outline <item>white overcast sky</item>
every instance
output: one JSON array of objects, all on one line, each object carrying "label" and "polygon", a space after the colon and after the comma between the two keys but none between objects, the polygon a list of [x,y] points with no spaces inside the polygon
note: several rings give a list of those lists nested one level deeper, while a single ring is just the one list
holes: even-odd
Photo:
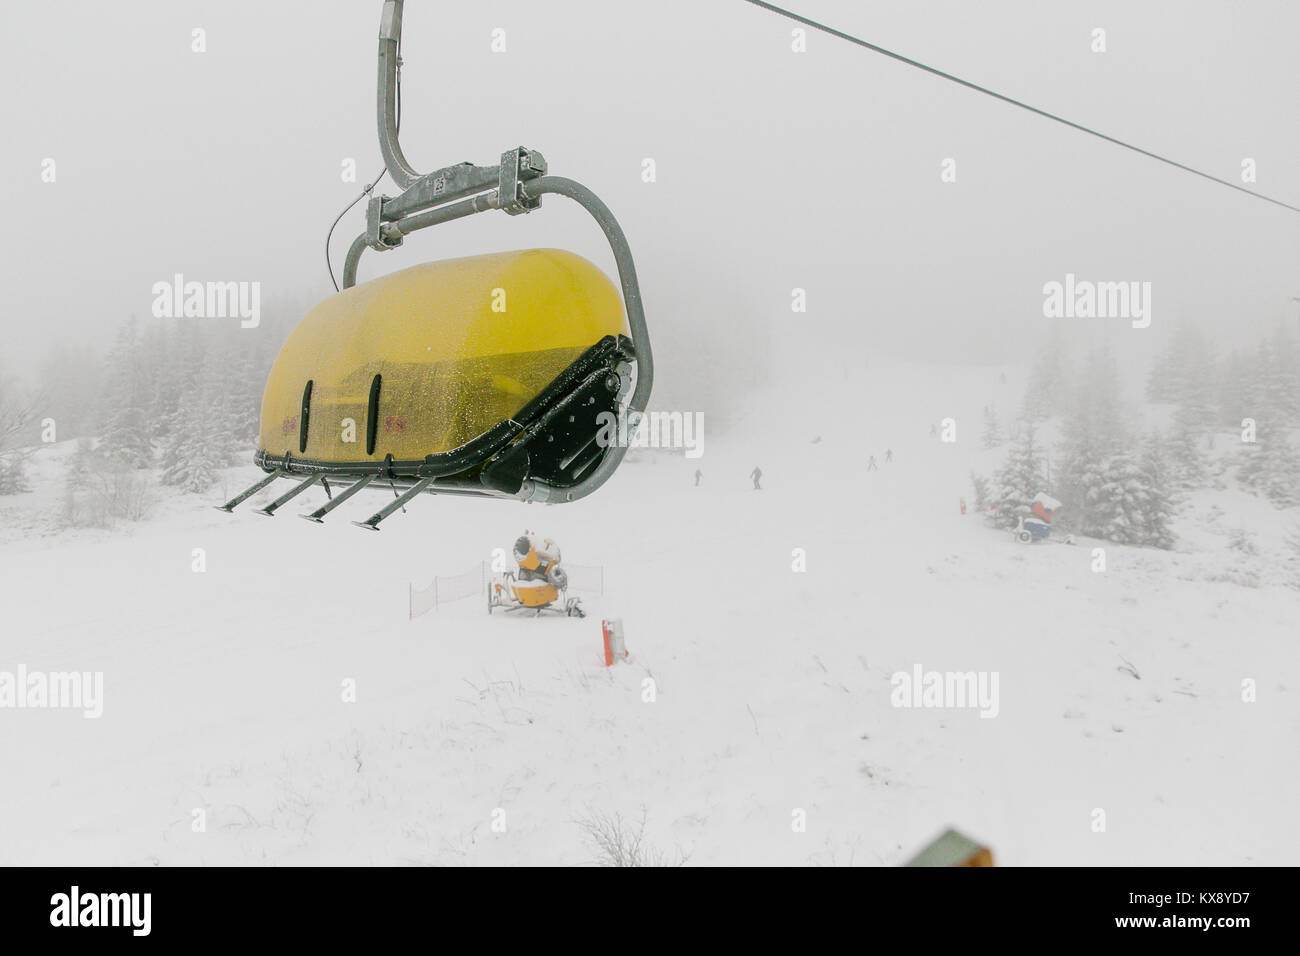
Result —
[{"label": "white overcast sky", "polygon": [[[1248,198],[817,33],[802,56],[790,52],[792,24],[737,0],[497,0],[469,3],[409,0],[406,11],[403,146],[421,171],[467,159],[487,165],[517,143],[541,149],[555,172],[590,184],[621,218],[636,255],[661,363],[699,342],[779,329],[829,348],[993,361],[1042,331],[1042,283],[1065,276],[1154,282],[1154,332],[1190,317],[1230,338],[1247,326],[1300,316],[1300,215]],[[374,127],[375,59],[380,0],[97,0],[93,2],[5,3],[0,41],[4,91],[0,251],[6,290],[0,363],[20,366],[58,339],[101,341],[127,314],[148,315],[152,283],[168,278],[261,281],[264,301],[308,305],[330,292],[321,252],[328,224],[359,187],[340,181],[340,162],[355,157],[364,180],[381,168]],[[908,55],[1231,179],[1245,156],[1257,159],[1260,190],[1300,204],[1300,5],[1293,0],[1149,0],[1121,2],[789,0],[795,9]],[[543,214],[511,219],[495,212],[423,233],[399,251],[363,260],[362,278],[434,258],[537,245],[569,245],[613,271],[597,230],[564,199],[549,199]],[[360,206],[335,234],[336,263],[361,225]],[[790,315],[790,289],[808,288],[809,314]],[[939,182],[944,157],[957,159],[958,183]],[[1090,52],[1092,28],[1107,30],[1108,53]],[[657,161],[658,183],[640,181],[642,158]],[[40,182],[41,161],[57,160],[57,183]],[[193,28],[206,29],[207,53],[190,52]],[[489,51],[494,27],[506,30],[507,53]]]}]

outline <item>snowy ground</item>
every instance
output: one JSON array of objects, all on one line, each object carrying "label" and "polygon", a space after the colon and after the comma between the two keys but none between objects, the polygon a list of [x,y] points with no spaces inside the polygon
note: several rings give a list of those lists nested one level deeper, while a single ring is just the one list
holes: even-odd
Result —
[{"label": "snowy ground", "polygon": [[[373,511],[381,493],[357,499],[321,528],[293,517],[316,502],[305,495],[268,522],[245,507],[230,517],[208,507],[258,474],[237,468],[208,499],[167,500],[153,520],[113,532],[38,534],[58,507],[59,485],[0,503],[0,578],[5,606],[0,669],[104,671],[103,718],[56,710],[0,710],[0,863],[77,864],[580,864],[598,861],[583,822],[616,813],[634,828],[644,812],[646,845],[690,864],[898,864],[950,824],[986,841],[1004,864],[1285,864],[1297,859],[1300,591],[1285,587],[1280,511],[1233,490],[1199,495],[1180,525],[1180,552],[1107,547],[1107,572],[1091,571],[1093,541],[1024,547],[957,509],[972,466],[988,474],[1002,453],[979,450],[980,408],[990,401],[1009,412],[1020,389],[997,383],[996,369],[871,368],[762,397],[726,436],[708,435],[702,460],[642,453],[587,502],[558,508],[426,497],[373,535],[347,523]],[[606,589],[586,620],[507,620],[471,599],[408,623],[407,584],[459,571],[510,544],[525,526],[559,541],[572,562],[605,565]],[[999,713],[891,707],[890,676],[919,664],[926,670],[998,672]],[[607,670],[600,663],[600,616],[623,617],[632,661]],[[928,427],[946,415],[958,419],[958,443],[941,446]],[[1258,554],[1228,548],[1231,530],[1248,529]],[[38,455],[33,476],[56,475],[57,448]],[[807,572],[792,572],[792,549],[806,549]],[[1242,702],[1242,680],[1256,680],[1258,700]],[[765,473],[761,493],[745,477],[756,463]],[[192,831],[193,810],[206,810],[206,832]],[[344,680],[356,681],[356,703],[342,702]],[[194,548],[205,550],[206,572],[192,571]],[[1106,832],[1092,831],[1096,808],[1105,810]],[[806,832],[792,828],[795,810],[806,811]]]}]

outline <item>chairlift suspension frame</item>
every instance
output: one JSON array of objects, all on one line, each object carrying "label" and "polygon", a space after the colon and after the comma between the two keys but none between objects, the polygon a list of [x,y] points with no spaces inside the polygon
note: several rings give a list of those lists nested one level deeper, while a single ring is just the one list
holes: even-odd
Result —
[{"label": "chairlift suspension frame", "polygon": [[[571,481],[557,485],[528,473],[528,453],[511,455],[577,404],[594,404],[602,384],[610,390],[631,431],[647,407],[653,380],[653,360],[635,264],[625,234],[610,209],[589,188],[571,179],[551,175],[541,152],[521,146],[503,152],[498,163],[487,167],[464,162],[421,174],[408,161],[398,140],[398,81],[404,0],[384,0],[378,43],[377,112],[379,145],[388,173],[401,190],[396,196],[368,194],[365,230],[352,241],[344,261],[342,295],[356,286],[359,261],[367,249],[382,253],[396,248],[414,231],[496,209],[514,217],[539,210],[545,195],[567,196],[588,212],[600,227],[614,256],[629,336],[588,355],[568,369],[528,405],[529,421],[507,420],[451,452],[408,462],[394,462],[391,453],[381,459],[338,464],[308,460],[287,449],[280,455],[260,448],[255,460],[270,476],[220,507],[227,512],[278,477],[290,477],[301,483],[261,511],[265,515],[325,477],[340,485],[352,484],[309,517],[319,523],[329,512],[379,476],[408,488],[398,499],[402,505],[423,493],[509,498],[529,502],[572,502],[592,494],[615,472],[627,451],[618,441],[579,462]],[[373,530],[398,507],[396,501],[358,525]],[[309,381],[303,398],[301,451],[306,442]],[[488,467],[475,471],[475,461],[494,465],[499,474],[493,481]],[[562,464],[564,469],[593,443],[589,440]],[[523,475],[515,491],[511,479]]]}]

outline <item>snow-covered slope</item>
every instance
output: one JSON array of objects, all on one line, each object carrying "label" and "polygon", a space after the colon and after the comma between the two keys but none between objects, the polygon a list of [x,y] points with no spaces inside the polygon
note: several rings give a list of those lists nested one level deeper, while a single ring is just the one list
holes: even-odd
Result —
[{"label": "snow-covered slope", "polygon": [[[1107,547],[1107,571],[1092,572],[1093,542],[1023,547],[957,507],[972,466],[988,473],[999,454],[979,449],[981,407],[1014,408],[1018,383],[1000,384],[998,370],[867,365],[755,396],[742,420],[725,435],[707,434],[703,458],[639,452],[596,497],[562,508],[427,497],[371,535],[346,522],[371,513],[383,492],[358,499],[321,528],[292,516],[315,503],[306,495],[269,522],[245,507],[228,517],[191,498],[122,534],[8,535],[0,545],[5,610],[0,669],[104,671],[103,717],[53,710],[0,710],[0,863],[250,863],[579,864],[598,860],[586,825],[617,814],[634,830],[645,815],[645,845],[694,864],[897,864],[949,824],[990,844],[1003,864],[1291,863],[1300,840],[1296,626],[1300,593],[1258,576],[1243,587],[1211,525],[1186,526],[1187,553]],[[407,584],[462,571],[527,529],[558,539],[570,561],[606,567],[606,589],[585,620],[505,620],[474,598],[408,622]],[[892,707],[890,676],[923,670],[998,672],[998,713]],[[1220,521],[1270,534],[1277,511],[1226,495],[1197,509],[1243,507]],[[632,660],[608,670],[600,665],[600,616],[622,617]],[[928,427],[946,416],[957,420],[957,443],[941,444]],[[252,467],[228,475],[230,492],[257,476]],[[1245,679],[1257,681],[1257,701],[1242,702]],[[793,571],[794,549],[804,549],[807,571]],[[356,681],[356,702],[343,702],[344,681]],[[191,827],[196,808],[207,812],[204,833]],[[193,572],[194,549],[203,549],[207,571]],[[746,477],[761,466],[761,492]]]}]

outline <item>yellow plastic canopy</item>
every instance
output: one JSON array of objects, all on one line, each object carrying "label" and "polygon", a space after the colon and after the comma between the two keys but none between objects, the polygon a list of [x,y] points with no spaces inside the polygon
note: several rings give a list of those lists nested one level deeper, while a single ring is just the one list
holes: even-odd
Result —
[{"label": "yellow plastic canopy", "polygon": [[[266,454],[339,464],[395,459],[408,461],[454,450],[517,413],[575,360],[606,336],[628,334],[619,291],[595,265],[580,256],[556,249],[535,249],[447,260],[420,265],[349,288],[320,303],[303,318],[289,336],[271,370],[263,398],[259,445]],[[367,428],[374,415],[374,449],[367,452]],[[307,415],[306,444],[301,443],[304,409]]]}]

